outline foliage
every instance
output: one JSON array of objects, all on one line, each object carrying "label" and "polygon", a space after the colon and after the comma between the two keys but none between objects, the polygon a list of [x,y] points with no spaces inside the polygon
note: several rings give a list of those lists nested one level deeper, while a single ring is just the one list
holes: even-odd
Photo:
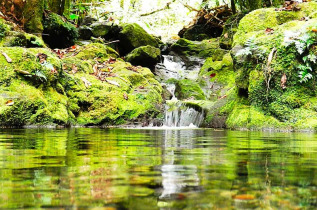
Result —
[{"label": "foliage", "polygon": [[258,46],[257,46],[255,37],[250,37],[246,42],[244,48],[239,50],[236,54],[236,57],[239,57],[248,58],[257,62],[265,59],[264,55],[266,54],[266,51]]},{"label": "foliage", "polygon": [[301,64],[297,67],[299,71],[298,70],[298,75],[300,79],[301,84],[302,82],[306,82],[313,78],[313,67],[316,63],[317,57],[314,53],[314,52],[310,50],[314,45],[316,42],[316,35],[315,33],[307,32],[303,34],[299,32],[293,33],[295,32],[286,31],[284,35],[285,36],[284,41],[284,42],[287,47],[291,45],[294,45],[296,49],[297,53],[301,60]]}]

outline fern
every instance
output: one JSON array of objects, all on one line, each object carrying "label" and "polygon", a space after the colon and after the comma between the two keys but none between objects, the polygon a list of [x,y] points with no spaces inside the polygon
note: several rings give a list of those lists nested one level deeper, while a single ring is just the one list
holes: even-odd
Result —
[{"label": "fern", "polygon": [[[237,57],[244,56],[253,56],[253,59],[258,60],[256,61],[263,59],[264,57],[265,51],[257,46],[255,41],[255,37],[250,37],[246,42],[243,49],[241,49],[237,52],[235,56]],[[251,58],[252,60],[252,57]]]},{"label": "fern", "polygon": [[32,72],[32,76],[36,78],[37,79],[38,79],[42,82],[46,82],[47,80],[47,79],[46,75],[42,72],[38,70],[34,70],[36,71],[33,73]]}]

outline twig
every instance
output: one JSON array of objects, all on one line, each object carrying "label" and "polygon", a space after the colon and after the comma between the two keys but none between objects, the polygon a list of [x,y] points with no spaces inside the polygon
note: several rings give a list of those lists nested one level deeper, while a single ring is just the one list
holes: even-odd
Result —
[{"label": "twig", "polygon": [[12,63],[12,59],[4,52],[1,52],[4,57],[5,57],[7,62],[10,63]]},{"label": "twig", "polygon": [[170,8],[170,4],[175,2],[177,0],[173,0],[173,1],[167,3],[165,7],[155,10],[151,12],[142,14],[140,15],[141,17],[146,16],[148,16],[161,11],[165,10]]}]

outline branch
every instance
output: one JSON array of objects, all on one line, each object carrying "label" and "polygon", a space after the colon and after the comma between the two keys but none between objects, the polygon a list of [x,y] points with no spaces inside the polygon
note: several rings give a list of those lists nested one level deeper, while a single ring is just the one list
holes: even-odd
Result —
[{"label": "branch", "polygon": [[200,10],[194,8],[187,4],[185,4],[178,0],[179,4],[180,3],[185,7],[191,11],[194,11],[199,12]]},{"label": "branch", "polygon": [[161,12],[162,11],[170,8],[170,4],[175,2],[175,0],[172,1],[167,3],[166,6],[157,10],[151,11],[153,12],[145,13],[140,15],[141,17],[146,16],[148,16],[158,12]]}]

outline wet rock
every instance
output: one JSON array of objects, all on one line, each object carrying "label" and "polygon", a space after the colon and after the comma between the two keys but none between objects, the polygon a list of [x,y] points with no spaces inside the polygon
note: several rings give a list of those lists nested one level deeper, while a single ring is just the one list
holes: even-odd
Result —
[{"label": "wet rock", "polygon": [[175,94],[178,99],[183,100],[181,99],[186,99],[193,98],[197,100],[205,100],[206,98],[203,91],[202,90],[199,85],[199,84],[194,81],[187,79],[183,79],[185,80],[181,80],[177,81],[176,86]]},{"label": "wet rock", "polygon": [[160,61],[160,58],[161,54],[159,49],[148,45],[149,46],[144,46],[137,48],[130,53],[126,56],[126,61],[127,61],[134,65],[139,65],[145,67],[147,67],[153,69],[156,64]]}]

